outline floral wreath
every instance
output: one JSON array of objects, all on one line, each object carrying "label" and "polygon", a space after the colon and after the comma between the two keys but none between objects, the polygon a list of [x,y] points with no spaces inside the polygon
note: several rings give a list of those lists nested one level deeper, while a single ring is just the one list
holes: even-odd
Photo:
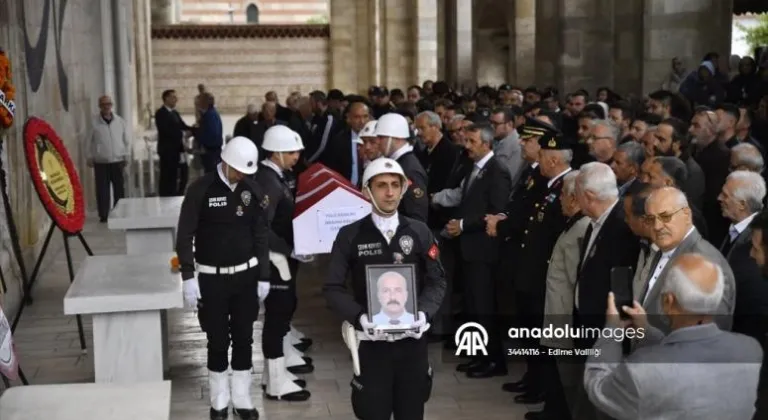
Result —
[{"label": "floral wreath", "polygon": [[[30,174],[39,197],[48,214],[62,231],[71,234],[76,234],[82,231],[85,221],[85,209],[82,186],[78,174],[70,157],[60,138],[48,123],[38,117],[30,117],[24,125],[24,150]],[[55,202],[48,185],[44,180],[44,175],[38,157],[38,149],[42,144],[48,152],[52,152],[56,157],[59,163],[63,165],[72,188],[70,199],[73,199],[72,205],[65,209]]]},{"label": "floral wreath", "polygon": [[4,51],[0,48],[0,129],[7,129],[11,127],[13,123],[15,114],[16,106],[14,101],[15,97],[15,88],[12,82],[12,73],[9,59]]}]

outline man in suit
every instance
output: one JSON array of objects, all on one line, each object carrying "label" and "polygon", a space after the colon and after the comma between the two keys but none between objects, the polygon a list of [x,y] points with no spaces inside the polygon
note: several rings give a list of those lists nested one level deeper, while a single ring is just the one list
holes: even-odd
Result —
[{"label": "man in suit", "polygon": [[159,180],[159,196],[163,197],[180,195],[184,194],[184,186],[179,186],[179,172],[181,164],[186,165],[185,152],[183,141],[184,132],[191,129],[183,120],[175,108],[177,101],[177,96],[175,90],[165,90],[162,95],[163,105],[155,112],[155,123],[158,131],[157,148],[160,169]]},{"label": "man in suit", "polygon": [[644,333],[643,346],[626,357],[622,355],[621,341],[607,335],[601,336],[595,345],[586,367],[584,383],[590,399],[600,411],[618,420],[659,420],[673,417],[680,420],[709,419],[751,419],[754,412],[760,367],[763,357],[762,350],[757,342],[750,337],[721,330],[713,320],[726,286],[725,276],[720,266],[703,255],[694,253],[680,256],[670,264],[670,274],[659,299],[672,330],[666,336],[648,322],[642,306],[637,301],[632,308],[625,306],[621,308],[632,318],[629,322],[621,320],[612,293],[609,298],[605,327],[620,331],[623,335]]},{"label": "man in suit", "polygon": [[368,106],[363,102],[359,101],[350,103],[344,113],[346,121],[345,127],[333,136],[320,156],[318,161],[329,168],[337,172],[347,179],[353,185],[357,186],[362,178],[363,168],[363,157],[359,155],[356,140],[358,140],[362,130],[369,121],[370,117]]},{"label": "man in suit", "polygon": [[516,184],[525,165],[522,156],[519,134],[515,126],[516,114],[509,108],[497,108],[492,111],[489,120],[494,127],[495,131],[495,137],[493,150],[498,159],[508,167],[511,177],[513,185]]},{"label": "man in suit", "polygon": [[691,155],[691,147],[688,132],[688,124],[677,118],[672,117],[664,120],[658,125],[656,130],[651,137],[653,139],[652,152],[652,156],[663,156],[676,157],[683,161],[686,167],[688,173],[688,177],[686,181],[681,187],[688,197],[690,203],[701,210],[703,203],[703,199],[705,191],[705,177],[702,168]]},{"label": "man in suit", "polygon": [[[751,316],[753,327],[746,334],[757,338],[765,351],[768,347],[768,341],[765,330],[768,323],[768,283],[768,258],[766,258],[768,249],[768,212],[764,211],[751,221],[750,228],[752,232],[752,238],[751,243],[752,247],[751,254],[760,268],[760,273],[762,277],[762,282],[749,282],[749,289],[743,292],[752,297],[750,300]],[[759,388],[758,401],[756,405],[757,411],[754,418],[756,420],[766,418],[768,411],[768,367],[764,364],[761,370],[761,378]],[[746,285],[740,285],[738,297]],[[738,318],[735,322],[740,326]]]},{"label": "man in suit", "polygon": [[645,160],[645,154],[642,146],[635,142],[630,142],[619,145],[615,153],[611,166],[616,176],[619,187],[619,194],[622,198],[627,190],[640,176],[641,168]]},{"label": "man in suit", "polygon": [[759,149],[752,144],[748,143],[741,143],[731,148],[730,163],[730,170],[747,170],[761,174],[765,171],[764,159]]},{"label": "man in suit", "polygon": [[312,139],[309,143],[305,143],[306,160],[310,164],[318,160],[330,140],[337,131],[340,130],[342,124],[339,120],[329,108],[327,98],[324,92],[320,91],[314,91],[309,94],[310,107],[312,111],[313,115],[311,122]]},{"label": "man in suit", "polygon": [[651,316],[650,322],[663,331],[668,333],[670,326],[663,314],[661,296],[669,275],[671,267],[668,263],[680,255],[690,253],[699,253],[704,255],[722,268],[725,278],[725,288],[723,292],[716,321],[722,330],[731,330],[736,293],[734,275],[727,261],[719,251],[702,237],[693,225],[691,210],[684,193],[677,188],[665,187],[653,191],[649,196],[646,203],[646,222],[652,229],[652,242],[658,249],[652,255],[645,271],[648,275],[642,275],[638,280],[643,282],[638,288],[644,291],[636,299]]},{"label": "man in suit", "polygon": [[763,293],[764,278],[758,264],[750,255],[752,244],[752,231],[750,224],[762,210],[766,192],[766,183],[760,174],[748,171],[735,171],[729,175],[719,197],[723,215],[730,220],[729,234],[720,246],[720,251],[726,258],[733,271],[736,287],[736,299],[734,313],[733,331],[752,336],[762,342],[767,331],[765,324],[759,316],[768,313],[765,309],[768,305],[768,296]]},{"label": "man in suit", "polygon": [[466,148],[470,157],[474,162],[474,167],[464,181],[461,202],[457,210],[456,219],[450,220],[446,226],[446,233],[459,239],[463,274],[463,288],[465,295],[466,308],[470,318],[484,326],[489,336],[487,348],[488,357],[480,356],[468,364],[461,364],[457,369],[465,372],[469,378],[482,378],[507,375],[507,368],[496,318],[496,294],[494,270],[498,262],[498,240],[487,235],[485,217],[489,214],[498,214],[503,210],[511,189],[511,181],[509,172],[500,162],[496,160],[492,151],[493,131],[488,123],[479,123],[468,127]]}]

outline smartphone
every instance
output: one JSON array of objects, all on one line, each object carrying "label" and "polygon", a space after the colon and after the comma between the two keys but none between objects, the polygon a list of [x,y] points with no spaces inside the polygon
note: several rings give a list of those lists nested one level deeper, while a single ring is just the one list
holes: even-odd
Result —
[{"label": "smartphone", "polygon": [[611,290],[613,292],[616,306],[622,319],[629,319],[629,315],[622,310],[623,306],[633,307],[633,301],[632,285],[633,279],[633,267],[613,267],[610,274]]}]

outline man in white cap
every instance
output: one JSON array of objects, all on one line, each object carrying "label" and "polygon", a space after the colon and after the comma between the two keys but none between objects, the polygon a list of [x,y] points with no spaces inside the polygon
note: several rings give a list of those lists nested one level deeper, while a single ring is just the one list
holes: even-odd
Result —
[{"label": "man in white cap", "polygon": [[376,133],[379,149],[383,156],[393,159],[403,168],[407,181],[407,189],[400,205],[399,211],[404,215],[426,223],[428,215],[429,205],[427,190],[428,178],[425,170],[419,161],[409,140],[411,136],[409,125],[405,117],[396,113],[387,113],[378,120],[376,128]]},{"label": "man in white cap", "polygon": [[[207,335],[207,365],[209,372],[210,416],[212,420],[227,420],[230,398],[236,415],[243,419],[258,420],[258,413],[251,400],[253,324],[258,317],[259,309],[257,282],[269,282],[270,274],[267,217],[268,200],[261,188],[250,176],[257,172],[258,150],[252,141],[244,137],[235,137],[225,145],[216,169],[195,180],[189,187],[182,203],[177,232],[176,249],[180,265],[185,305],[191,309],[198,309],[201,326]],[[228,360],[230,343],[232,348],[231,364]],[[230,365],[232,370],[231,379],[227,372]]]}]

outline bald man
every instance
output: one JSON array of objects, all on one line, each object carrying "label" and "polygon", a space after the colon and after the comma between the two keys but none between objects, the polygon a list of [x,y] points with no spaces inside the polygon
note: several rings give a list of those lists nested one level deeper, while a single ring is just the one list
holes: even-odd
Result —
[{"label": "bald man", "polygon": [[381,306],[381,310],[373,316],[372,321],[374,324],[383,326],[390,325],[407,326],[415,323],[415,316],[407,311],[406,306],[409,297],[407,281],[405,277],[399,273],[391,271],[381,275],[377,281],[377,294],[378,300]]},{"label": "bald man", "polygon": [[359,187],[363,171],[363,157],[358,152],[356,143],[362,130],[370,120],[370,111],[368,105],[356,98],[344,111],[345,127],[332,137],[317,160],[326,166],[342,175],[354,185]]},{"label": "bald man", "polygon": [[[721,330],[715,322],[726,287],[723,267],[707,256],[697,253],[687,253],[676,258],[669,265],[669,271],[659,299],[671,331],[666,335],[651,325],[641,304],[635,300],[633,307],[622,307],[631,319],[627,321],[621,321],[612,293],[608,297],[607,321],[606,326],[613,334],[602,334],[593,348],[585,369],[584,384],[590,399],[599,411],[617,420],[632,419],[667,419],[673,412],[675,420],[716,419],[751,420],[754,413],[760,369],[763,357],[760,345],[751,337]],[[621,338],[631,335],[643,345],[625,358],[622,354]]]}]

